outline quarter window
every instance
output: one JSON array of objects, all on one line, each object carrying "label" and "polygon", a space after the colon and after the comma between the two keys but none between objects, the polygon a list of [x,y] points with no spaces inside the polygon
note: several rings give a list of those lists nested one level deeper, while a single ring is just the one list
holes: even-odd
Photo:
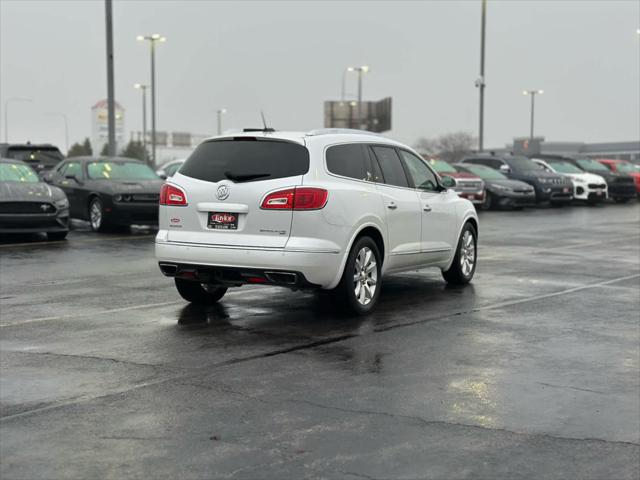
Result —
[{"label": "quarter window", "polygon": [[333,146],[328,148],[326,154],[327,168],[329,172],[339,175],[360,180],[367,180],[371,181],[373,177],[371,172],[367,172],[364,153],[364,146],[361,144],[346,144]]},{"label": "quarter window", "polygon": [[400,159],[394,148],[377,146],[373,146],[372,148],[378,160],[386,184],[403,187],[408,187],[409,185]]},{"label": "quarter window", "polygon": [[421,159],[410,153],[400,149],[400,153],[406,165],[416,189],[431,191],[438,191],[438,183],[436,175]]}]

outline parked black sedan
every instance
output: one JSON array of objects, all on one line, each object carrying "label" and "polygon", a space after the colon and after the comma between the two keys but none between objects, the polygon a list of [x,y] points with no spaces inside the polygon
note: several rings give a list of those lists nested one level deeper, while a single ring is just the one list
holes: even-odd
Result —
[{"label": "parked black sedan", "polygon": [[147,164],[137,160],[120,157],[74,157],[66,160],[44,177],[46,181],[61,188],[69,197],[71,217],[89,221],[93,231],[104,231],[115,226],[129,226],[133,224],[156,225],[158,221],[159,192],[163,182]]},{"label": "parked black sedan", "polygon": [[42,182],[35,171],[27,164],[18,160],[0,158],[0,234],[17,233],[33,233],[46,232],[49,240],[61,240],[65,238],[68,232],[69,216],[69,203],[65,194],[62,190],[54,186],[50,186]]},{"label": "parked black sedan", "polygon": [[475,175],[484,181],[485,191],[484,200],[482,204],[482,209],[488,209],[505,207],[520,208],[524,206],[533,205],[537,202],[534,187],[522,181],[510,179],[499,171],[483,165],[470,164],[454,164],[453,166],[459,171],[469,173]]},{"label": "parked black sedan", "polygon": [[546,171],[527,157],[512,155],[497,156],[493,155],[477,155],[465,158],[460,163],[482,165],[502,171],[508,178],[523,181],[534,187],[537,203],[549,202],[553,205],[567,204],[573,200],[573,185],[570,179],[561,175]]}]

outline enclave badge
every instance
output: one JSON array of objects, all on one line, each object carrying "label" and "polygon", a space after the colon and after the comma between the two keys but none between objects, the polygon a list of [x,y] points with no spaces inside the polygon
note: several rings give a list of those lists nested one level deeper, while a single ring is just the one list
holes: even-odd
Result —
[{"label": "enclave badge", "polygon": [[224,200],[228,198],[230,191],[229,192],[229,187],[226,185],[221,185],[217,188],[216,195],[217,199],[220,200]]}]

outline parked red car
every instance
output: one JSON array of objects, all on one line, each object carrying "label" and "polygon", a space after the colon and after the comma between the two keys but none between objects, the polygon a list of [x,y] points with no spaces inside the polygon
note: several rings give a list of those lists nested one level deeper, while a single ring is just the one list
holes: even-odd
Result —
[{"label": "parked red car", "polygon": [[426,159],[433,169],[441,176],[448,176],[454,179],[456,183],[454,189],[461,198],[469,199],[472,203],[480,205],[484,203],[485,189],[484,181],[475,175],[467,172],[459,172],[450,164],[444,160],[434,159]]},{"label": "parked red car", "polygon": [[633,178],[635,183],[636,189],[639,197],[640,195],[640,166],[631,162],[625,160],[611,159],[598,159],[598,161],[607,167],[612,171],[629,175]]}]

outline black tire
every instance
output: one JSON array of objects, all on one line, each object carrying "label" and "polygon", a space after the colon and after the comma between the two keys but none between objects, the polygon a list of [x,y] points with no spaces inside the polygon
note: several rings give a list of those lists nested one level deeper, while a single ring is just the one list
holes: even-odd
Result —
[{"label": "black tire", "polygon": [[482,210],[488,210],[492,209],[496,207],[496,203],[494,197],[489,191],[485,191],[485,197],[481,207]]},{"label": "black tire", "polygon": [[[97,232],[104,232],[108,231],[109,225],[107,220],[105,217],[105,213],[103,203],[101,199],[97,197],[92,197],[89,202],[88,207],[88,217],[90,226],[92,231]],[[99,219],[92,217],[92,213],[93,209],[96,209],[95,213],[99,212]]]},{"label": "black tire", "polygon": [[199,305],[212,305],[217,303],[225,294],[227,290],[226,287],[210,285],[205,288],[202,284],[198,282],[175,278],[175,284],[178,291],[182,298],[189,302]]},{"label": "black tire", "polygon": [[[369,236],[364,236],[357,239],[351,249],[346,262],[341,280],[334,292],[342,306],[346,307],[349,311],[358,315],[365,315],[371,312],[377,303],[380,293],[382,285],[381,265],[382,263],[380,254],[376,243]],[[364,251],[366,257],[367,249],[370,251],[375,263],[374,269],[369,272],[360,271],[356,264],[359,255]],[[356,295],[357,283],[360,283],[359,288],[365,298],[361,297],[359,301]],[[373,295],[367,299],[366,291],[371,291],[371,286],[374,286]],[[355,280],[356,275],[364,275],[360,280]],[[372,265],[369,263],[364,265],[364,270]],[[366,290],[364,285],[362,281],[366,282]]]},{"label": "black tire", "polygon": [[629,200],[629,198],[625,197],[615,197],[614,199],[615,203],[623,204],[628,202]]},{"label": "black tire", "polygon": [[[477,266],[477,231],[471,223],[466,223],[462,231],[456,248],[456,252],[451,267],[446,271],[442,271],[443,278],[450,284],[461,285],[469,283],[473,277]],[[467,231],[472,236],[473,252],[473,261],[470,270],[466,270],[467,266],[463,266],[462,257],[463,253],[467,255],[467,260],[470,253],[468,245],[463,245],[463,241],[467,238]]]},{"label": "black tire", "polygon": [[47,237],[49,241],[60,241],[65,239],[68,233],[69,232],[66,231],[62,232],[47,232]]},{"label": "black tire", "polygon": [[556,208],[560,208],[564,206],[564,202],[557,202],[551,201],[550,204],[551,206]]}]

